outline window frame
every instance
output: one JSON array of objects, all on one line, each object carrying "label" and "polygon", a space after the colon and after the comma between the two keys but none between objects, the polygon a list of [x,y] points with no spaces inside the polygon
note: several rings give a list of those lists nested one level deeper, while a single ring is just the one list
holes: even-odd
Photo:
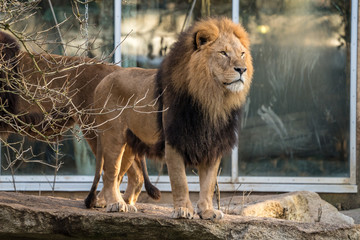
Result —
[{"label": "window frame", "polygon": [[[356,176],[356,123],[357,83],[357,60],[358,26],[358,0],[352,0],[351,5],[351,35],[350,68],[350,163],[350,177],[258,177],[240,176],[238,172],[238,147],[234,148],[231,155],[231,176],[218,176],[219,187],[221,191],[245,191],[268,192],[279,192],[300,191],[304,190],[317,192],[330,193],[357,193]],[[74,175],[56,176],[54,190],[52,185],[54,181],[54,175],[34,176],[14,176],[17,191],[89,191],[93,180],[93,176]],[[121,65],[121,1],[114,0],[114,30],[114,38],[115,54],[114,59],[116,64]],[[150,176],[150,180],[162,191],[171,191],[170,181],[168,176]],[[14,191],[13,176],[9,175],[1,176],[1,168],[0,170],[0,190],[5,191]],[[232,0],[232,18],[234,22],[239,23],[240,0]],[[188,176],[189,191],[196,192],[200,190],[198,177],[194,176]],[[125,190],[126,184],[122,184],[119,190]],[[99,188],[103,187],[102,179],[99,184]],[[125,177],[123,182],[127,183],[127,177]]]}]

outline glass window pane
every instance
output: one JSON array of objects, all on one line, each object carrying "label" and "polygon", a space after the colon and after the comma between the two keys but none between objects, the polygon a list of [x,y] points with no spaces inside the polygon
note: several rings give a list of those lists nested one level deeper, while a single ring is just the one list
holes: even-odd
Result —
[{"label": "glass window pane", "polygon": [[[239,143],[239,175],[246,176],[322,176],[349,177],[349,99],[350,79],[349,75],[350,55],[350,1],[330,0],[240,0],[240,21],[250,33],[255,70],[253,85],[242,118]],[[157,68],[180,32],[201,17],[212,16],[226,16],[231,18],[232,0],[213,1],[209,0],[199,1],[192,8],[193,0],[180,1],[159,1],[131,0],[122,2],[122,37],[124,41],[121,46],[123,66],[136,66],[148,68]],[[114,16],[113,1],[94,1],[89,3],[89,37],[96,40],[91,45],[90,56],[100,58],[113,50]],[[64,162],[58,174],[94,174],[94,157],[85,141],[79,142],[74,137],[65,137],[60,148],[62,153],[67,153],[59,160]],[[71,55],[79,54],[77,46],[83,44],[85,40],[84,29],[76,18],[72,17],[61,26],[63,41],[67,43],[66,54]],[[41,1],[37,14],[28,19],[26,23],[16,25],[20,29],[27,28],[27,32],[32,33],[54,26],[54,19],[47,1]],[[54,163],[54,150],[44,143],[25,140],[24,148],[31,147],[35,157],[27,156],[31,160],[41,160],[48,163]],[[14,166],[18,174],[52,174],[54,169],[33,163],[29,164],[22,163]],[[58,23],[73,15],[73,10],[69,2],[52,1]],[[231,171],[231,161],[228,155],[222,162],[222,175],[230,176]],[[157,175],[162,165],[149,160],[148,165],[150,175]],[[58,54],[64,54],[64,49],[57,44],[47,44],[46,49]],[[53,28],[46,36],[47,40],[59,39],[58,29]],[[8,165],[4,156],[8,151],[2,146],[1,161],[2,166]],[[15,142],[22,140],[19,136],[11,136],[10,141]],[[79,13],[84,14],[84,5],[79,4]],[[10,170],[1,170],[0,174],[11,174]],[[10,151],[11,159],[15,159],[15,153]],[[161,171],[166,175],[166,167]],[[194,174],[189,170],[189,175]]]},{"label": "glass window pane", "polygon": [[242,127],[240,131],[239,148],[239,175],[246,176],[316,176],[349,177],[349,100],[350,78],[349,74],[350,56],[350,1],[294,0],[290,1],[278,0],[266,1],[258,0],[256,1],[240,1],[240,14],[242,23],[250,32],[255,71],[252,88],[242,119]]}]

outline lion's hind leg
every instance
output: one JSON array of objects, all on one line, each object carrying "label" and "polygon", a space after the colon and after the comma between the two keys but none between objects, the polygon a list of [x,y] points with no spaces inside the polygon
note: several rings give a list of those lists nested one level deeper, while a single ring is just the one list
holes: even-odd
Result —
[{"label": "lion's hind leg", "polygon": [[[129,204],[129,210],[133,207],[136,211],[135,205],[141,192],[143,185],[145,181],[145,188],[149,196],[155,200],[159,200],[161,196],[160,190],[151,183],[148,175],[145,156],[140,156],[136,153],[131,160],[133,159],[131,167],[127,171],[128,180],[128,184],[125,192],[123,196],[125,202]],[[127,161],[124,155],[123,161]]]},{"label": "lion's hind leg", "polygon": [[131,207],[135,208],[135,204],[141,192],[142,187],[144,182],[144,178],[139,164],[139,160],[137,156],[134,156],[135,160],[131,166],[127,171],[128,181],[127,187],[123,197],[126,203],[128,203]]},{"label": "lion's hind leg", "polygon": [[137,189],[137,185],[141,183],[140,190],[141,192],[141,187],[143,182],[138,183],[137,173],[136,168],[137,170],[137,164],[135,160],[135,156],[131,148],[127,144],[123,155],[121,167],[120,172],[118,176],[118,189],[120,189],[120,185],[122,181],[125,174],[126,172],[128,176],[128,184],[124,195],[123,196],[124,201],[128,204],[127,206],[129,211],[132,212],[137,212],[135,205],[137,198],[137,196],[135,197],[128,193],[130,192],[131,193],[135,190]]},{"label": "lion's hind leg", "polygon": [[103,190],[102,190],[97,194],[96,201],[96,202],[94,206],[96,208],[104,208],[106,207],[106,203]]}]

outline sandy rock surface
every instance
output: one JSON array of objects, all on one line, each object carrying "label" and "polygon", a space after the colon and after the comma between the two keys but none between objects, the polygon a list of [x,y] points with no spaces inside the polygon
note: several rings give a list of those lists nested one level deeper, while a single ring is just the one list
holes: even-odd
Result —
[{"label": "sandy rock surface", "polygon": [[16,193],[0,192],[0,239],[148,239],[267,239],[315,239],[319,240],[324,239],[360,239],[360,226],[352,224],[333,224],[318,222],[301,222],[272,218],[231,215],[225,215],[224,219],[216,222],[203,220],[197,218],[192,220],[179,220],[170,218],[172,207],[149,204],[137,204],[138,213],[107,213],[102,209],[86,209],[82,200],[72,200],[60,198],[32,196]]}]

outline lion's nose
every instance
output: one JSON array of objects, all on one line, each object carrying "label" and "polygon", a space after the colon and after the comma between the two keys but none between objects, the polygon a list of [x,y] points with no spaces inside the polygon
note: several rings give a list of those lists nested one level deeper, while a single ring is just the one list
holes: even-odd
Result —
[{"label": "lion's nose", "polygon": [[245,71],[246,73],[247,68],[235,67],[234,66],[234,70],[240,73],[241,76]]}]

